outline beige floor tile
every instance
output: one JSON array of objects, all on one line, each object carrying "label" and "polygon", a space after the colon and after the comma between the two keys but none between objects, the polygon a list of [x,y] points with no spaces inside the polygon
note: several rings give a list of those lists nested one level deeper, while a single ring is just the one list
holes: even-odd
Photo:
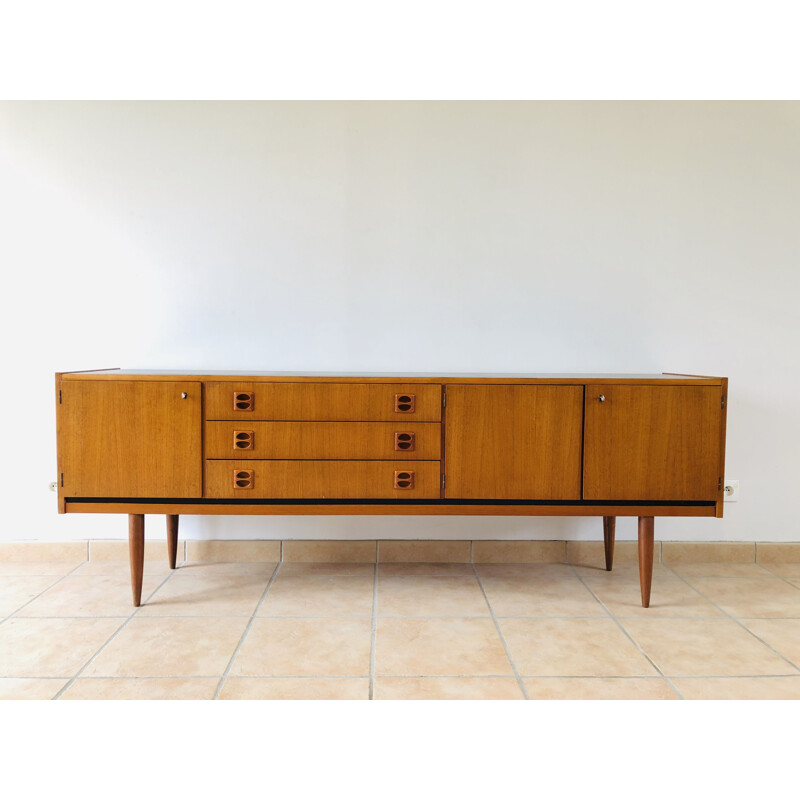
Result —
[{"label": "beige floor tile", "polygon": [[7,617],[35,598],[55,583],[60,580],[60,576],[21,576],[11,577],[5,576],[0,578],[0,617]]},{"label": "beige floor tile", "polygon": [[516,678],[508,677],[379,677],[375,680],[374,695],[375,700],[522,700],[524,697]]},{"label": "beige floor tile", "polygon": [[770,572],[760,565],[753,563],[715,562],[682,563],[678,562],[669,566],[678,575],[689,577],[770,577]]},{"label": "beige floor tile", "polygon": [[231,677],[255,676],[368,676],[370,667],[371,619],[326,618],[322,619],[291,619],[266,618],[255,620],[230,671]]},{"label": "beige floor tile", "polygon": [[664,679],[660,678],[526,678],[524,681],[530,700],[679,700],[678,696]]},{"label": "beige floor tile", "polygon": [[216,562],[278,562],[281,557],[281,542],[276,540],[189,540],[186,544],[186,556],[189,561],[205,563]]},{"label": "beige floor tile", "polygon": [[257,575],[269,579],[275,571],[278,562],[239,561],[223,562],[211,562],[207,563],[194,561],[181,564],[177,571],[177,575],[198,577],[213,576]]},{"label": "beige floor tile", "polygon": [[473,560],[477,563],[511,563],[542,562],[563,563],[566,559],[566,551],[565,542],[561,541],[473,541]]},{"label": "beige floor tile", "polygon": [[686,577],[687,581],[708,599],[717,604],[726,612],[736,617],[800,617],[800,588],[794,587],[778,577],[750,578]]},{"label": "beige floor tile", "polygon": [[763,562],[759,565],[769,572],[778,576],[791,579],[800,579],[800,562],[778,563]]},{"label": "beige floor tile", "polygon": [[796,666],[800,668],[800,619],[742,619],[742,623],[757,636],[788,659]]},{"label": "beige floor tile", "polygon": [[756,561],[755,554],[755,544],[751,542],[662,542],[662,561],[667,564],[672,564],[682,562],[729,562],[752,563]]},{"label": "beige floor tile", "polygon": [[65,678],[0,678],[0,700],[51,700],[69,680]]},{"label": "beige floor tile", "polygon": [[800,542],[779,543],[769,542],[760,542],[756,544],[756,561],[763,563],[784,563],[795,562],[800,563]]},{"label": "beige floor tile", "polygon": [[379,542],[378,561],[382,563],[434,562],[432,563],[457,562],[467,563],[471,561],[471,543],[467,541],[410,541],[386,540]]},{"label": "beige floor tile", "polygon": [[453,676],[512,675],[513,671],[500,638],[492,621],[488,619],[472,618],[427,619],[421,618],[383,618],[378,620],[375,657],[376,674],[386,676]]},{"label": "beige floor tile", "polygon": [[516,578],[488,577],[482,578],[482,583],[494,614],[499,617],[589,616],[606,617],[606,612],[581,582],[571,574],[556,578]]},{"label": "beige floor tile", "polygon": [[268,575],[235,575],[197,576],[180,574],[172,577],[142,606],[138,616],[147,617],[161,616],[214,617],[248,617],[252,615],[268,584]]},{"label": "beige floor tile", "polygon": [[0,542],[0,562],[28,562],[41,561],[45,562],[62,561],[72,561],[77,563],[87,560],[88,548],[87,540],[68,542],[44,542],[34,541],[12,542]]},{"label": "beige floor tile", "polygon": [[735,676],[784,675],[793,671],[789,664],[730,619],[639,619],[627,618],[621,620],[622,624],[666,676]]},{"label": "beige floor tile", "polygon": [[443,577],[465,577],[474,576],[474,571],[471,563],[454,563],[419,562],[415,563],[391,563],[378,565],[378,577],[422,576]]},{"label": "beige floor tile", "polygon": [[148,618],[137,616],[130,621],[88,667],[81,677],[156,677],[207,676],[222,675],[240,640],[248,621],[243,618]]},{"label": "beige floor tile", "polygon": [[[109,560],[119,562],[128,560],[129,554],[129,544],[127,538],[117,540],[90,540],[89,545],[89,561]],[[168,555],[163,517],[160,524],[152,527],[159,530],[160,536],[154,538],[146,537],[145,544],[145,571],[147,571],[149,562],[158,562],[166,564]],[[185,561],[184,541],[180,540],[178,544],[178,550],[177,559],[179,563]],[[147,526],[149,530],[150,524],[148,519]]]},{"label": "beige floor tile", "polygon": [[71,700],[209,700],[213,698],[220,678],[78,678],[64,693],[60,699]]},{"label": "beige floor tile", "polygon": [[500,627],[518,670],[522,676],[633,677],[656,675],[656,670],[611,619],[500,619]]},{"label": "beige floor tile", "polygon": [[287,678],[228,678],[225,683],[219,696],[220,700],[367,700],[369,696],[369,678]]},{"label": "beige floor tile", "polygon": [[0,625],[0,677],[72,677],[123,623],[123,619],[106,618],[88,619],[33,619],[13,618]]},{"label": "beige floor tile", "polygon": [[375,576],[375,563],[349,563],[343,562],[339,563],[315,562],[283,562],[280,567],[279,576],[309,575],[332,576],[347,576],[351,577],[362,576]]},{"label": "beige floor tile", "polygon": [[373,540],[343,541],[325,540],[312,541],[291,540],[283,542],[283,562],[296,561],[315,562],[375,563],[377,559],[377,542]]},{"label": "beige floor tile", "polygon": [[[599,568],[605,570],[605,554],[604,541],[567,541],[567,561],[572,564],[578,566]],[[616,568],[624,563],[638,563],[638,543],[634,541],[621,541],[617,540],[615,545],[613,562]],[[657,564],[660,560],[660,554],[661,542],[655,541],[654,546],[654,558]]]},{"label": "beige floor tile", "polygon": [[[19,612],[19,617],[123,617],[131,615],[136,609],[132,601],[130,579],[122,576],[66,576]],[[142,602],[152,594],[164,579],[163,577],[145,577],[143,581]]]},{"label": "beige floor tile", "polygon": [[460,577],[436,577],[430,576],[408,577],[392,577],[380,578],[378,582],[378,616],[422,616],[455,617],[490,616],[490,611],[475,575]]},{"label": "beige floor tile", "polygon": [[258,616],[326,617],[331,616],[341,617],[356,616],[371,617],[373,608],[374,592],[374,576],[354,576],[297,575],[284,576],[279,573],[258,612]]},{"label": "beige floor tile", "polygon": [[673,678],[673,683],[686,700],[800,700],[800,675],[790,677],[754,677],[708,678]]},{"label": "beige floor tile", "polygon": [[478,574],[482,579],[486,577],[507,578],[524,578],[532,580],[538,580],[544,578],[574,578],[575,574],[569,564],[544,563],[522,563],[520,564],[476,564],[475,566]]},{"label": "beige floor tile", "polygon": [[[102,560],[85,562],[72,574],[76,576],[113,576],[130,577],[130,564],[128,560],[116,560],[104,559]],[[144,577],[150,577],[159,576],[163,578],[170,574],[172,571],[164,558],[164,561],[146,561],[144,567]]]},{"label": "beige floor tile", "polygon": [[0,561],[0,576],[37,576],[50,575],[59,576],[66,575],[87,562],[75,560],[62,560],[60,561]]},{"label": "beige floor tile", "polygon": [[[614,564],[612,571],[607,571],[603,568],[578,565],[574,565],[575,572],[582,578],[592,578],[601,581],[615,582],[623,579],[639,581],[639,570],[638,563],[629,563]],[[674,578],[675,574],[665,565],[658,563],[653,564],[653,581],[664,578]]]},{"label": "beige floor tile", "polygon": [[637,617],[720,617],[724,614],[683,581],[674,577],[670,578],[660,577],[652,581],[650,607],[642,608],[640,583],[638,579],[622,578],[614,581],[585,577],[585,582],[614,616]]}]

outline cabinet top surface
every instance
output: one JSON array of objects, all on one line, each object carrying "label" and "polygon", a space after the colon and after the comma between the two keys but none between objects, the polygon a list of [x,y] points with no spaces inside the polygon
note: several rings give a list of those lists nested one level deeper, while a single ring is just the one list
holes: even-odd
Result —
[{"label": "cabinet top surface", "polygon": [[635,381],[650,382],[711,384],[718,385],[723,379],[718,377],[690,375],[671,373],[658,374],[610,373],[471,373],[464,372],[448,373],[354,372],[279,372],[236,370],[179,370],[115,369],[60,373],[64,379],[86,379],[127,377],[133,379],[150,378],[158,380],[186,377],[198,379],[219,380],[249,378],[270,378],[281,381],[323,381],[340,380],[347,381],[360,380],[372,382],[401,381],[415,381],[437,383],[444,381],[493,382],[525,382],[529,381],[573,383],[596,382],[628,382]]}]

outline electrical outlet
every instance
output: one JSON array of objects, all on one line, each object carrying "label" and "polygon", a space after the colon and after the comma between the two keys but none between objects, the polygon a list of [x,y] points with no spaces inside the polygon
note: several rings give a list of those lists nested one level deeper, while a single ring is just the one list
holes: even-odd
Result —
[{"label": "electrical outlet", "polygon": [[735,502],[739,500],[739,480],[728,480],[726,479],[724,483],[724,502]]},{"label": "electrical outlet", "polygon": [[56,482],[50,482],[49,484],[49,488],[51,492],[57,492],[58,490],[58,483]]}]

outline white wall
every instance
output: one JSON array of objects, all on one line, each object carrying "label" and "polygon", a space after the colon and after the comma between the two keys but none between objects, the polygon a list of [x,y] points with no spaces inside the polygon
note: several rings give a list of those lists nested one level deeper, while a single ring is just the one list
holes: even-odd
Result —
[{"label": "white wall", "polygon": [[[796,500],[799,475],[800,327],[800,103],[531,102],[103,103],[0,103],[0,265],[3,271],[2,316],[2,540],[125,537],[123,517],[56,514],[56,498],[46,487],[56,476],[53,373],[58,370],[110,367],[283,370],[688,372],[730,376],[727,477],[741,480],[741,502],[726,505],[725,519],[659,519],[656,536],[668,539],[799,540]],[[189,537],[266,537],[599,538],[600,520],[538,518],[186,517],[181,530]],[[634,536],[633,520],[620,521],[619,538]]]}]

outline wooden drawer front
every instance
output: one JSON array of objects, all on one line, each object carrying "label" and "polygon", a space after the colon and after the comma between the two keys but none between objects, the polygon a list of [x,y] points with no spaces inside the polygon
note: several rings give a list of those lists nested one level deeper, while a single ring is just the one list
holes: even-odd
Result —
[{"label": "wooden drawer front", "polygon": [[205,423],[205,454],[208,459],[250,458],[255,459],[324,459],[439,460],[441,445],[441,426],[437,423],[410,423],[318,422],[281,422],[211,421]]},{"label": "wooden drawer front", "polygon": [[412,421],[440,422],[441,416],[441,386],[428,384],[375,384],[240,382],[206,382],[205,387],[205,418],[210,420],[383,421],[391,421],[406,425]]},{"label": "wooden drawer front", "polygon": [[[440,465],[438,461],[401,462],[390,461],[272,460],[215,460],[206,462],[206,498],[264,499],[393,499],[399,501],[410,499],[434,499],[440,496]],[[409,488],[395,488],[396,484]]]}]

